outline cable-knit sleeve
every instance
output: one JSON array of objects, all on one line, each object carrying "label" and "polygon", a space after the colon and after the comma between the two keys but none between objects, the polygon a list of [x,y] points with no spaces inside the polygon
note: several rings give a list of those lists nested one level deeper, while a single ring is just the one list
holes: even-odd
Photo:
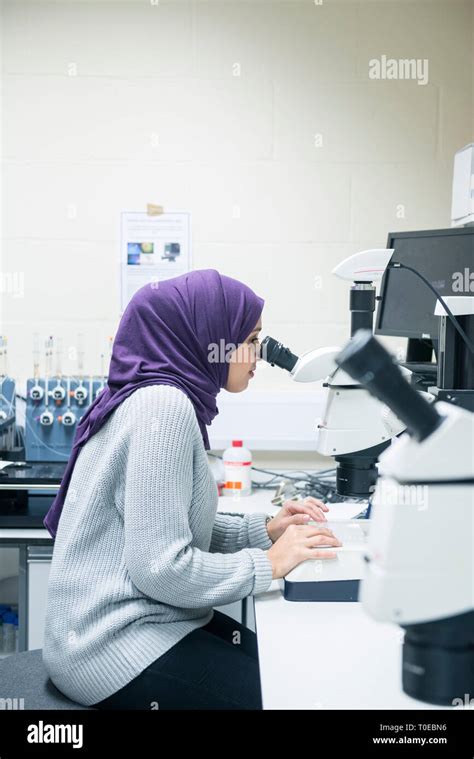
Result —
[{"label": "cable-knit sleeve", "polygon": [[212,552],[234,552],[247,547],[260,548],[266,550],[273,545],[266,528],[266,521],[267,515],[263,513],[245,514],[218,512],[215,519],[210,550]]},{"label": "cable-knit sleeve", "polygon": [[194,442],[197,426],[194,410],[188,398],[179,391],[173,391],[170,402],[148,406],[140,411],[139,402],[130,407],[137,418],[130,419],[130,437],[124,489],[124,559],[131,580],[141,592],[158,601],[180,608],[199,608],[227,604],[268,589],[272,579],[272,565],[265,551],[260,548],[244,548],[234,553],[215,553],[202,550],[193,545],[193,537],[189,522],[189,510],[192,499]]}]

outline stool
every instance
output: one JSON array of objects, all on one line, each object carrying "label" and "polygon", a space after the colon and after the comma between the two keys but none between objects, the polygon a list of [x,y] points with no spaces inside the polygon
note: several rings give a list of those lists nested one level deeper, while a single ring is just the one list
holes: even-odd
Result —
[{"label": "stool", "polygon": [[68,710],[98,710],[93,707],[84,706],[69,699],[58,690],[49,678],[48,674],[42,659],[42,648],[10,655],[0,660],[0,709],[51,710],[59,709]]}]

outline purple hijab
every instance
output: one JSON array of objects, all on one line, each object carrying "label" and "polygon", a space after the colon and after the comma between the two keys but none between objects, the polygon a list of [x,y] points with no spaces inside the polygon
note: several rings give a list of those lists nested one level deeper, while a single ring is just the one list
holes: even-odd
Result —
[{"label": "purple hijab", "polygon": [[211,346],[237,345],[245,340],[256,326],[265,302],[243,283],[223,275],[212,269],[194,271],[157,283],[147,284],[135,293],[124,312],[114,340],[107,385],[85,413],[77,427],[71,453],[57,494],[43,522],[54,539],[73,469],[81,448],[103,425],[117,406],[139,388],[155,384],[171,385],[180,389],[188,396],[194,407],[206,450],[210,447],[206,428],[218,413],[216,397],[227,381],[229,365],[225,360],[209,360]]}]

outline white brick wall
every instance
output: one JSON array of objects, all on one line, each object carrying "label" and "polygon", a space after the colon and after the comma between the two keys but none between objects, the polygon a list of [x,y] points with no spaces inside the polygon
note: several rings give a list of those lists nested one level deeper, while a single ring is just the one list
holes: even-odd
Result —
[{"label": "white brick wall", "polygon": [[[142,210],[149,201],[193,212],[194,267],[215,267],[250,284],[267,299],[263,330],[283,340],[298,353],[320,344],[343,343],[347,335],[347,287],[331,279],[330,270],[341,258],[366,247],[385,245],[388,231],[449,226],[453,152],[473,139],[472,62],[472,3],[453,0],[352,2],[297,0],[286,2],[173,0],[116,2],[3,0],[3,224],[2,235],[3,271],[25,271],[24,298],[3,297],[3,331],[10,339],[11,369],[22,378],[31,372],[31,333],[62,335],[65,348],[75,344],[77,331],[85,332],[89,367],[97,372],[105,338],[114,332],[119,314],[118,265],[120,211]],[[381,56],[429,59],[429,83],[422,87],[415,81],[373,81],[368,79],[368,60]],[[261,370],[251,387],[257,390],[289,388],[282,372]],[[67,218],[70,204],[77,209],[76,219]],[[315,147],[315,134],[322,134],[323,147]],[[240,207],[240,219],[233,218],[234,206]]]}]

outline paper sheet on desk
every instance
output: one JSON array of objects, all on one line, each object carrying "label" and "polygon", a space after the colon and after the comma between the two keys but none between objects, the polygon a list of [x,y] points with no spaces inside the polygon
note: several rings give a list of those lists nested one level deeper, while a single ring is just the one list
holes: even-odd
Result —
[{"label": "paper sheet on desk", "polygon": [[367,508],[367,502],[357,502],[345,501],[343,502],[327,504],[329,509],[325,514],[327,520],[332,522],[337,521],[344,521],[353,518],[362,512]]}]

